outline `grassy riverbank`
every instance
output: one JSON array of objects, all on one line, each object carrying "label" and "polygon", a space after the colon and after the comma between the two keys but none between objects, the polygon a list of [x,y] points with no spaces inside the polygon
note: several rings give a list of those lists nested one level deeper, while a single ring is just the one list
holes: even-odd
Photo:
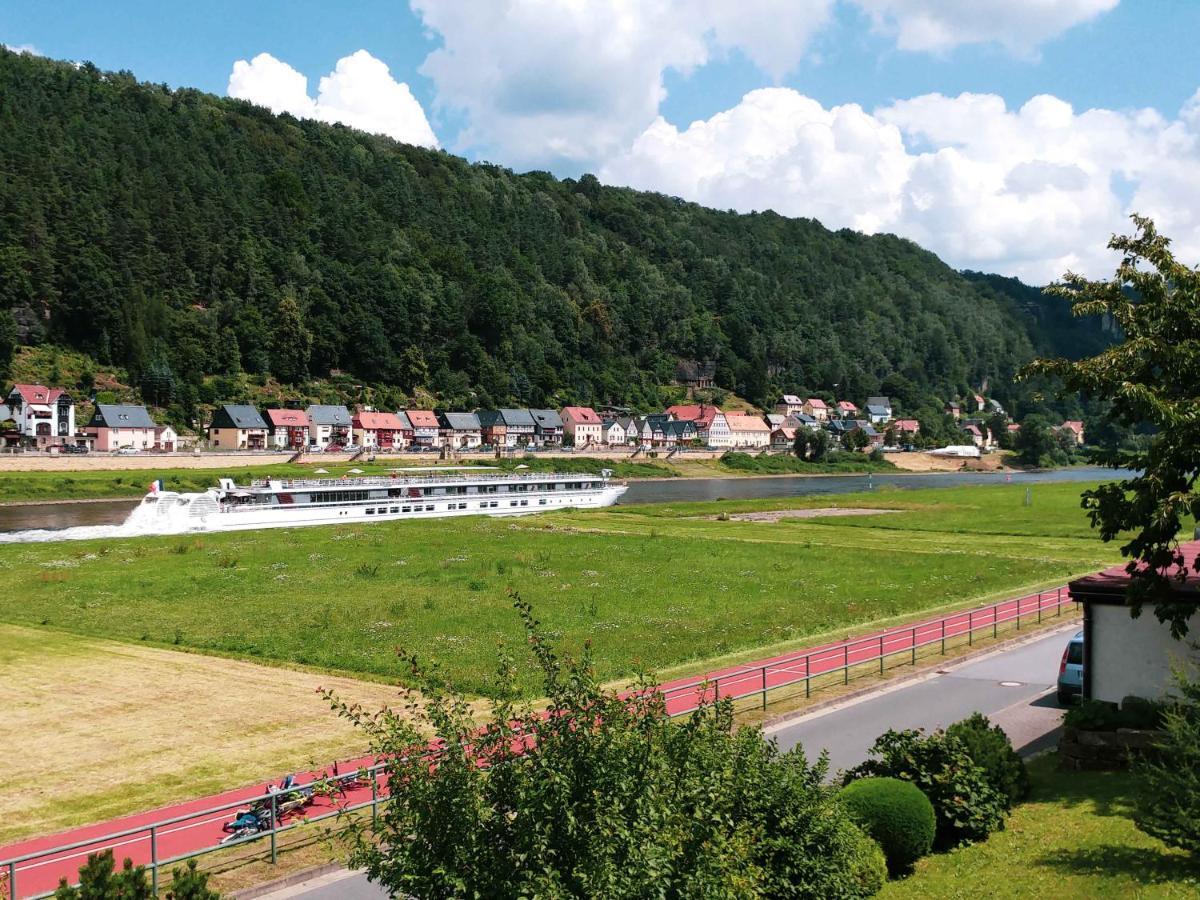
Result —
[{"label": "grassy riverbank", "polygon": [[[144,496],[151,481],[160,477],[169,491],[200,491],[214,485],[219,477],[231,477],[241,483],[253,478],[340,477],[355,468],[366,474],[387,475],[396,468],[428,466],[429,461],[392,456],[374,462],[336,463],[317,461],[300,465],[281,462],[224,470],[217,468],[170,468],[167,460],[163,469],[96,469],[57,471],[0,471],[0,503],[41,502],[87,499],[132,499]],[[467,462],[463,465],[498,468],[507,471],[584,473],[595,474],[609,468],[618,479],[697,477],[722,477],[779,474],[824,474],[895,470],[889,462],[873,462],[861,454],[845,454],[833,462],[807,463],[790,456],[758,457],[737,453],[718,459],[666,458],[640,458],[636,460],[610,460],[587,457],[529,455],[525,457]],[[327,474],[313,476],[316,469],[325,469]]]},{"label": "grassy riverbank", "polygon": [[841,495],[836,505],[901,509],[879,517],[797,519],[766,523],[715,520],[711,512],[832,505],[829,498],[645,507],[545,515],[519,520],[477,518],[193,536],[9,546],[0,564],[8,589],[0,600],[0,620],[90,635],[391,678],[402,674],[393,651],[398,644],[439,660],[444,674],[472,694],[488,694],[497,641],[519,644],[521,635],[506,592],[519,589],[564,649],[592,640],[601,677],[622,678],[639,668],[701,667],[714,657],[783,645],[1065,578],[1116,559],[1116,550],[1092,537],[1078,503],[1078,484],[1052,484],[1035,487],[1033,507],[1024,506],[1024,487],[1007,486]]}]

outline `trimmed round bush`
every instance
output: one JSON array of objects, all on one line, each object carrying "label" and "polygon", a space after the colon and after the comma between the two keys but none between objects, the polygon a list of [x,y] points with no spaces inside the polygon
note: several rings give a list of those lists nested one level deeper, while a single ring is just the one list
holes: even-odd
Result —
[{"label": "trimmed round bush", "polygon": [[839,796],[852,819],[881,846],[890,873],[894,875],[908,872],[916,861],[931,851],[936,831],[935,810],[926,795],[912,783],[889,777],[869,777],[852,782],[840,791]]}]

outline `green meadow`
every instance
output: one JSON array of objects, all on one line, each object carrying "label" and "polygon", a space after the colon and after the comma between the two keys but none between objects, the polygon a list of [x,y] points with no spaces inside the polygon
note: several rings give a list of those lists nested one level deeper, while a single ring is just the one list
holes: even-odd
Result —
[{"label": "green meadow", "polygon": [[[643,667],[660,672],[702,669],[719,659],[746,658],[928,612],[1001,597],[1023,588],[1055,584],[1118,559],[1117,550],[1093,536],[1078,505],[1079,483],[1035,486],[1032,506],[1024,505],[1024,487],[1005,486],[884,492],[766,501],[681,504],[548,514],[521,519],[474,518],[169,537],[9,545],[0,559],[6,590],[0,598],[0,620],[86,635],[388,679],[402,675],[394,648],[405,647],[438,664],[443,675],[469,694],[489,695],[498,643],[519,646],[521,634],[508,591],[529,599],[551,636],[570,651],[591,639],[601,677],[621,679]],[[748,522],[721,518],[740,511],[836,506],[897,510],[877,515]]]}]

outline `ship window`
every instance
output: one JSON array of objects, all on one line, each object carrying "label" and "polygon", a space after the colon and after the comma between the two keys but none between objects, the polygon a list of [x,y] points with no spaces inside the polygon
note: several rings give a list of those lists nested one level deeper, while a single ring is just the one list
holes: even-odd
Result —
[{"label": "ship window", "polygon": [[518,505],[516,500],[511,500],[513,501],[509,501],[509,503],[510,507],[514,507]]},{"label": "ship window", "polygon": [[434,509],[434,505],[430,504],[425,506],[425,510],[428,511],[433,511]]},{"label": "ship window", "polygon": [[520,501],[520,505],[523,506],[528,506],[528,501],[527,499],[523,499],[521,500]]},{"label": "ship window", "polygon": [[402,512],[407,513],[411,512],[412,508],[411,506],[403,506],[402,508]]},{"label": "ship window", "polygon": [[376,512],[374,508],[367,508],[364,512],[368,515],[372,515]]},{"label": "ship window", "polygon": [[540,498],[538,502],[540,506],[541,505],[545,505],[548,503],[547,502],[546,498]]},{"label": "ship window", "polygon": [[391,514],[395,514],[399,512],[399,508],[397,507],[392,507],[391,506],[390,511]]}]

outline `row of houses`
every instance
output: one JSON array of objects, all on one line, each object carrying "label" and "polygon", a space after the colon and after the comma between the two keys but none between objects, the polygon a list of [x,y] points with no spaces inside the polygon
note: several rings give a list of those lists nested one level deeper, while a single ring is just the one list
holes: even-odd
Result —
[{"label": "row of houses", "polygon": [[124,449],[172,452],[179,447],[179,437],[171,426],[157,424],[143,405],[98,404],[87,424],[81,428],[76,427],[74,399],[64,390],[37,384],[15,384],[0,407],[0,445],[7,447],[33,447],[46,450],[57,447],[81,446],[100,451],[113,451]]}]

